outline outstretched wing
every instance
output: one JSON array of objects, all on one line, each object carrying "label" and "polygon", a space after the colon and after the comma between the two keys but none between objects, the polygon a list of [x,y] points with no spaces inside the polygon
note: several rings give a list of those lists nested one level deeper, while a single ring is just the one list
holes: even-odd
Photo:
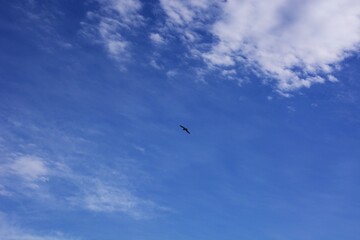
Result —
[{"label": "outstretched wing", "polygon": [[189,130],[185,127],[181,125],[179,125],[182,129],[183,130],[187,132],[189,134],[190,134]]}]

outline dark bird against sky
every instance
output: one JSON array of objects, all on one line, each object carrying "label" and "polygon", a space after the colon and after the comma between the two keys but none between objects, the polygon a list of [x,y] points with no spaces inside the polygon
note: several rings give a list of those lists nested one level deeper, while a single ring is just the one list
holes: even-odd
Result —
[{"label": "dark bird against sky", "polygon": [[189,135],[190,134],[189,130],[185,127],[181,125],[179,126],[184,130],[182,131],[186,131]]}]

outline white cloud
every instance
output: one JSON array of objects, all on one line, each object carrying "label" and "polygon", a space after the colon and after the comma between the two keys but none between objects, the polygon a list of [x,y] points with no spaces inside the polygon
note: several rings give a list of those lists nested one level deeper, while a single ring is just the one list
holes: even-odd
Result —
[{"label": "white cloud", "polygon": [[160,2],[168,15],[171,19],[171,20],[177,24],[182,25],[189,22],[193,19],[194,15],[193,11],[190,9],[188,7],[185,3],[187,1],[180,1],[176,0],[172,1],[162,0]]},{"label": "white cloud", "polygon": [[167,17],[165,27],[161,29],[163,34],[169,34],[171,40],[174,34],[178,35],[179,37],[194,57],[198,55],[200,56],[198,48],[202,48],[204,38],[203,37],[203,32],[208,31],[211,24],[217,16],[218,6],[221,2],[216,0],[160,0],[160,4]]},{"label": "white cloud", "polygon": [[49,174],[49,170],[43,160],[37,157],[31,156],[24,156],[17,158],[14,162],[9,165],[9,170],[13,172],[15,174],[28,181],[33,181],[40,180],[47,176]]},{"label": "white cloud", "polygon": [[[122,158],[115,154],[112,161],[104,160],[102,155],[98,155],[93,149],[96,145],[91,139],[103,134],[105,130],[90,126],[73,127],[81,132],[73,132],[72,127],[66,127],[66,131],[59,129],[46,119],[41,118],[39,114],[34,114],[30,117],[23,115],[8,119],[5,124],[0,125],[1,136],[6,136],[6,141],[0,137],[0,141],[3,146],[0,145],[0,197],[15,202],[22,202],[25,208],[37,208],[40,204],[43,209],[55,209],[59,211],[83,210],[100,212],[106,214],[110,212],[119,213],[135,218],[150,217],[162,211],[160,206],[153,202],[150,198],[139,193],[143,180],[147,175],[135,159]],[[31,136],[25,142],[19,135]],[[137,146],[139,151],[144,150]],[[109,162],[111,162],[111,167],[108,167]]]},{"label": "white cloud", "polygon": [[[111,212],[120,212],[128,215],[136,219],[149,217],[155,209],[161,208],[151,201],[139,197],[134,194],[134,190],[128,181],[127,176],[119,174],[113,170],[112,173],[117,173],[113,176],[116,181],[106,182],[99,177],[96,173],[85,175],[75,171],[65,164],[48,161],[38,157],[28,155],[18,157],[9,163],[0,165],[0,178],[5,185],[0,185],[0,196],[4,196],[16,198],[18,193],[24,196],[51,206],[55,206],[58,208],[62,205],[71,203],[73,207],[80,208],[91,211],[108,213]],[[73,191],[64,193],[52,188],[55,186],[47,183],[50,178],[70,185]],[[106,172],[110,172],[109,168]]]},{"label": "white cloud", "polygon": [[288,111],[291,112],[295,112],[296,111],[295,107],[291,106],[287,106]]},{"label": "white cloud", "polygon": [[204,19],[208,17],[208,14],[204,11],[209,9],[215,1],[209,0],[211,1],[199,0],[160,0],[160,3],[165,12],[168,16],[170,21],[174,24],[179,25],[186,25],[192,23],[196,19]]},{"label": "white cloud", "polygon": [[0,196],[10,196],[13,194],[7,190],[4,186],[0,184]]},{"label": "white cloud", "polygon": [[225,70],[227,69],[223,70],[222,70],[221,74],[224,76],[232,78],[230,77],[232,77],[236,75],[237,74],[236,70],[233,69],[229,70]]},{"label": "white cloud", "polygon": [[127,51],[127,48],[129,44],[126,40],[123,39],[122,34],[118,33],[120,26],[121,28],[121,23],[114,19],[108,18],[102,18],[100,21],[98,28],[99,33],[102,40],[110,56],[118,60],[123,58]]},{"label": "white cloud", "polygon": [[137,145],[134,145],[134,148],[138,151],[142,153],[145,153],[145,148]]},{"label": "white cloud", "polygon": [[[112,212],[129,216],[135,219],[153,217],[163,209],[149,197],[143,194],[147,190],[142,188],[144,181],[148,178],[148,174],[137,160],[121,157],[121,153],[114,149],[112,159],[104,159],[103,155],[98,153],[98,149],[101,145],[97,140],[111,128],[102,128],[91,125],[74,126],[71,124],[59,129],[55,122],[29,110],[12,117],[8,117],[4,124],[0,124],[0,179],[0,198],[4,198],[14,203],[21,202],[24,209],[49,209],[59,211],[66,211],[79,210],[100,212],[106,214]],[[146,151],[140,146],[134,146],[140,151]],[[30,136],[25,139],[20,136]]]},{"label": "white cloud", "polygon": [[[43,159],[34,156],[26,155],[28,156],[23,156],[17,157],[12,163],[4,164],[0,165],[0,176],[6,177],[9,176],[15,176],[22,182],[25,187],[34,189],[39,188],[39,184],[47,181],[50,173],[49,169],[46,163]],[[2,193],[11,193],[6,191],[4,186],[2,186],[3,190]]]},{"label": "white cloud", "polygon": [[114,11],[117,13],[120,18],[119,19],[127,24],[133,25],[134,23],[142,21],[142,16],[138,14],[138,12],[141,8],[142,6],[140,1],[138,0],[98,0],[98,1],[102,6],[104,8],[107,10]]},{"label": "white cloud", "polygon": [[144,200],[135,196],[128,189],[124,188],[119,188],[107,185],[97,179],[89,179],[84,180],[90,184],[83,189],[81,194],[79,196],[68,198],[72,204],[85,209],[97,212],[108,212],[106,213],[121,212],[127,214],[135,219],[139,219],[147,217],[147,214],[156,206],[153,202]]},{"label": "white cloud", "polygon": [[149,37],[153,43],[158,44],[164,44],[165,42],[164,38],[158,33],[151,33],[149,36]]},{"label": "white cloud", "polygon": [[163,68],[160,64],[156,62],[157,61],[153,59],[150,61],[150,65],[156,69],[160,70],[161,69]]},{"label": "white cloud", "polygon": [[191,28],[193,33],[195,28],[190,26],[200,26],[214,36],[217,40],[213,42],[210,51],[188,43],[190,49],[197,49],[190,51],[199,53],[208,64],[220,68],[232,68],[237,69],[238,65],[243,64],[256,71],[260,70],[264,75],[275,80],[277,91],[284,93],[304,87],[309,87],[315,83],[323,83],[327,81],[335,82],[336,78],[332,74],[336,70],[335,66],[353,53],[359,50],[360,40],[360,0],[314,0],[310,1],[288,0],[263,1],[259,0],[229,0],[217,5],[218,15],[210,19],[214,12],[214,8],[210,7],[212,2],[206,5],[203,1],[179,1],[161,0],[161,5],[166,13],[169,21],[185,32]]},{"label": "white cloud", "polygon": [[0,232],[1,240],[66,240],[73,240],[76,238],[72,238],[64,235],[63,233],[59,232],[52,234],[42,235],[44,234],[38,234],[28,230],[20,227],[9,219],[6,215],[0,212]]},{"label": "white cloud", "polygon": [[179,73],[175,70],[168,70],[166,73],[166,76],[169,78],[173,78],[174,77]]},{"label": "white cloud", "polygon": [[130,41],[125,38],[123,32],[128,31],[135,27],[139,26],[143,23],[144,19],[139,12],[141,10],[142,6],[141,2],[137,0],[97,0],[101,6],[98,12],[88,12],[87,16],[89,23],[84,22],[82,23],[84,27],[83,32],[86,36],[90,36],[95,42],[99,42],[104,45],[110,57],[118,61],[122,61],[128,59],[129,55]]},{"label": "white cloud", "polygon": [[332,75],[328,75],[328,80],[331,82],[338,82],[339,80],[335,77]]},{"label": "white cloud", "polygon": [[329,1],[319,0],[312,1],[280,0],[270,2],[258,1],[240,1],[230,0],[224,7],[224,17],[213,26],[212,33],[219,38],[219,42],[214,46],[210,52],[204,55],[211,62],[216,65],[221,65],[221,58],[228,58],[224,65],[234,65],[238,57],[243,55],[252,63],[256,65],[268,75],[277,79],[278,88],[283,91],[293,90],[302,87],[309,87],[314,83],[322,83],[326,80],[322,75],[328,76],[333,70],[332,65],[342,61],[352,51],[356,50],[360,41],[360,2],[352,0],[333,0]]}]

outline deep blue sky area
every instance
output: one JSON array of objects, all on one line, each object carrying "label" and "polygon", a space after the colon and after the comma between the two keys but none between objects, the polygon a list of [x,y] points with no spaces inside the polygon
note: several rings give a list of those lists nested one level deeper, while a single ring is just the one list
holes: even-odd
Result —
[{"label": "deep blue sky area", "polygon": [[[199,0],[173,1],[108,0],[58,1],[17,0],[1,2],[0,15],[0,240],[70,240],[74,239],[185,240],[252,239],[273,240],[319,240],[358,239],[360,234],[360,147],[360,72],[359,51],[360,35],[338,42],[328,23],[342,25],[342,18],[325,18],[333,3],[324,6],[320,0],[303,4],[298,17],[290,18],[292,0],[279,1],[289,8],[274,5],[265,8],[258,0],[203,1]],[[311,32],[310,19],[326,30],[311,35],[299,30],[298,37],[315,48],[287,41],[286,35],[298,26]],[[359,2],[348,0],[340,4],[350,15],[354,14],[352,31],[360,31]],[[250,28],[243,24],[249,10],[264,17],[252,21]],[[190,135],[180,129],[179,124],[189,127]],[[316,7],[323,8],[323,13],[309,11]],[[274,37],[281,46],[266,40]],[[270,21],[269,15],[276,26],[265,27]],[[323,39],[334,35],[334,42]]]}]

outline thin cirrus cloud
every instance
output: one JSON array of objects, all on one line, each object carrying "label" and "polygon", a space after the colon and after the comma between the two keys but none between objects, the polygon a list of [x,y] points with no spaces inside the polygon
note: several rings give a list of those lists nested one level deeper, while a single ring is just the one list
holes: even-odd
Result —
[{"label": "thin cirrus cloud", "polygon": [[166,21],[165,25],[168,32],[175,32],[178,36],[185,44],[193,55],[197,53],[197,48],[200,47],[201,49],[202,42],[201,31],[208,31],[211,24],[217,16],[219,7],[221,2],[212,0],[207,1],[201,0],[190,0],[180,1],[176,0],[172,1],[166,0],[160,0],[160,5],[163,10],[166,14]]},{"label": "thin cirrus cloud", "polygon": [[[5,178],[10,176],[17,180],[20,185],[26,189],[36,189],[40,188],[41,183],[46,182],[50,172],[45,161],[42,159],[34,156],[24,155],[25,156],[20,156],[10,163],[0,165],[0,177]],[[3,195],[11,195],[11,191],[6,190],[6,187],[2,185],[2,189]],[[14,181],[11,182],[14,183]]]},{"label": "thin cirrus cloud", "polygon": [[[74,171],[68,166],[64,164],[51,161],[47,161],[37,156],[28,155],[26,156],[20,156],[8,163],[0,165],[0,178],[6,185],[0,185],[0,195],[14,198],[19,197],[19,194],[51,206],[71,205],[74,209],[82,209],[95,212],[110,213],[116,212],[125,214],[135,219],[141,219],[151,217],[152,213],[163,208],[153,202],[139,197],[132,193],[131,187],[124,184],[113,184],[102,180],[95,175],[85,175]],[[72,186],[72,192],[64,194],[53,190],[56,186],[51,184],[53,180],[62,182]]]},{"label": "thin cirrus cloud", "polygon": [[47,175],[49,171],[45,163],[42,159],[36,157],[28,156],[21,156],[13,162],[13,163],[9,165],[9,169],[15,174],[28,181],[36,181],[42,179]]},{"label": "thin cirrus cloud", "polygon": [[110,57],[118,61],[123,61],[127,59],[129,55],[130,42],[124,36],[123,32],[128,31],[132,28],[141,25],[143,22],[143,18],[139,11],[141,10],[142,6],[141,2],[137,0],[96,0],[99,4],[99,9],[96,11],[89,11],[87,14],[87,21],[82,22],[83,27],[82,32],[96,42],[100,42],[105,48]]},{"label": "thin cirrus cloud", "polygon": [[[190,46],[191,51],[202,58],[209,66],[225,69],[236,69],[239,64],[245,64],[255,71],[260,72],[271,79],[275,80],[277,90],[284,93],[304,87],[309,87],[315,83],[334,82],[338,81],[333,74],[341,62],[359,49],[360,39],[360,2],[356,0],[333,0],[329,1],[321,0],[310,1],[288,0],[278,0],[269,2],[258,0],[230,0],[225,2],[205,4],[204,1],[196,0],[179,1],[161,0],[161,5],[169,20],[175,25],[189,35],[195,35],[194,26],[201,26],[217,40],[212,42],[210,50],[203,50],[195,46]],[[215,19],[212,13],[215,9],[219,13]]]},{"label": "thin cirrus cloud", "polygon": [[9,218],[5,213],[0,212],[0,235],[2,240],[75,240],[80,238],[75,238],[67,236],[60,232],[45,235],[37,233],[21,227],[16,223]]},{"label": "thin cirrus cloud", "polygon": [[142,199],[137,197],[124,187],[122,189],[106,185],[97,179],[93,180],[87,179],[87,181],[92,183],[91,188],[87,188],[82,190],[82,194],[78,196],[69,198],[70,203],[76,206],[89,210],[96,212],[105,213],[122,213],[126,214],[135,219],[142,219],[150,217],[151,213],[155,210],[162,209],[151,201]]},{"label": "thin cirrus cloud", "polygon": [[[19,112],[19,116],[9,117],[0,128],[1,135],[6,137],[7,141],[0,141],[0,155],[3,159],[0,163],[0,197],[14,199],[27,199],[30,208],[32,203],[40,203],[44,208],[60,210],[79,210],[103,213],[103,214],[116,213],[135,219],[152,218],[159,212],[163,212],[164,208],[147,197],[139,194],[139,186],[136,179],[140,179],[144,174],[137,160],[126,158],[117,154],[113,161],[120,167],[110,169],[106,163],[102,163],[103,156],[92,150],[96,146],[100,146],[91,137],[102,135],[102,131],[95,127],[81,127],[74,125],[66,127],[66,131],[60,129],[50,120],[44,118],[39,114],[32,114],[28,117]],[[25,136],[31,136],[25,141],[16,133],[20,133]],[[86,160],[87,164],[79,167],[79,163]],[[76,133],[73,128],[81,129]]]},{"label": "thin cirrus cloud", "polygon": [[[200,0],[187,0],[183,1],[177,0],[172,1],[170,0],[160,0],[160,4],[172,23],[180,26],[184,26],[195,23],[193,21],[203,21],[213,15],[209,10],[213,10],[213,7],[217,5],[218,1],[209,0],[211,1]],[[190,25],[186,27],[191,27]]]}]

